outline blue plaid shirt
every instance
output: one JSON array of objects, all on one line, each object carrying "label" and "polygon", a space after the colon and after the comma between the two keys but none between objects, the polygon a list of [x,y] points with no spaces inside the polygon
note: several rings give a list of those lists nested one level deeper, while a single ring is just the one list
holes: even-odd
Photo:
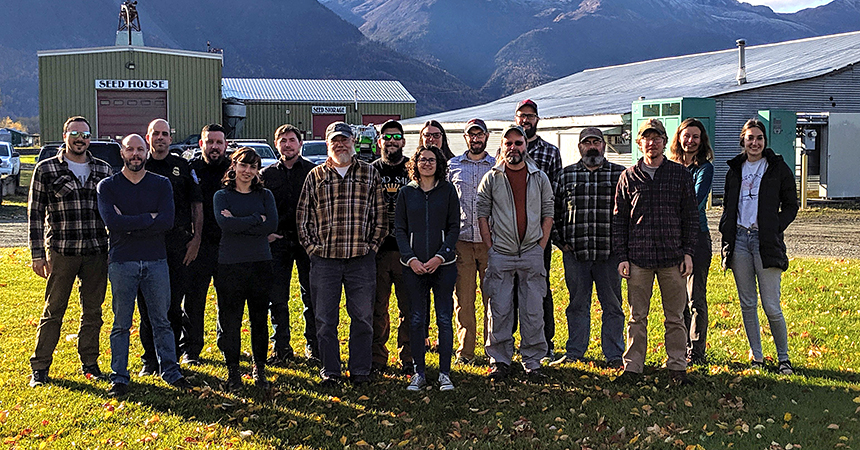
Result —
[{"label": "blue plaid shirt", "polygon": [[470,160],[466,153],[453,158],[448,161],[448,181],[454,185],[459,196],[461,209],[460,218],[460,231],[459,240],[467,242],[482,242],[478,225],[476,208],[477,202],[477,189],[483,177],[496,164],[496,159],[487,154],[481,159],[476,161]]},{"label": "blue plaid shirt", "polygon": [[546,174],[551,182],[555,182],[562,170],[562,159],[558,147],[549,143],[539,136],[533,141],[528,143],[527,152],[536,163],[537,167]]}]

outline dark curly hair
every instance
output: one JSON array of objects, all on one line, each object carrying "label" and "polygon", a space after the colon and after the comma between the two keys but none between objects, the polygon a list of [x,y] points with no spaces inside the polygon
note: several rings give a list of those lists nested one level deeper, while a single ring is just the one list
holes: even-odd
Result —
[{"label": "dark curly hair", "polygon": [[442,152],[442,150],[435,146],[427,147],[420,146],[407,163],[406,165],[410,179],[417,181],[419,181],[421,177],[418,167],[418,160],[423,151],[427,151],[432,152],[436,160],[436,166],[434,175],[434,179],[438,182],[446,180],[448,168],[446,160]]},{"label": "dark curly hair", "polygon": [[236,176],[235,165],[238,163],[245,163],[256,167],[258,172],[254,179],[252,179],[250,187],[252,191],[262,189],[263,185],[259,172],[261,165],[261,159],[254,149],[247,147],[241,147],[234,152],[231,156],[231,166],[222,179],[222,186],[229,189],[236,190]]}]

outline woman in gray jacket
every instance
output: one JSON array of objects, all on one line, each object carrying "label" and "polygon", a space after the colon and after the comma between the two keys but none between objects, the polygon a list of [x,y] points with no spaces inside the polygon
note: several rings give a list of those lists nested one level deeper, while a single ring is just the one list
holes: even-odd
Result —
[{"label": "woman in gray jacket", "polygon": [[[395,235],[401,255],[401,263],[407,267],[402,273],[412,307],[412,314],[410,318],[410,342],[424,342],[427,335],[426,321],[431,289],[433,293],[438,331],[440,366],[439,382],[441,391],[454,390],[450,377],[450,371],[453,343],[453,289],[457,278],[455,247],[459,234],[460,205],[456,190],[446,179],[447,165],[443,154],[438,147],[420,147],[406,165],[412,182],[400,189],[396,202],[395,217]],[[425,346],[412,344],[411,349],[415,372],[407,389],[411,391],[420,391],[426,386],[425,359]]]}]

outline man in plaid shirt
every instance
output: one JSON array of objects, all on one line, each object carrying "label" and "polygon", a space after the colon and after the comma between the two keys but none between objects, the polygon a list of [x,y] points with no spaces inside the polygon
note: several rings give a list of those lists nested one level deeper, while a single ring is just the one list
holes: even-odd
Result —
[{"label": "man in plaid shirt", "polygon": [[376,253],[388,230],[387,211],[380,175],[373,167],[355,157],[353,133],[350,126],[343,122],[335,122],[328,126],[326,133],[328,160],[312,169],[306,178],[297,207],[298,238],[311,259],[310,276],[312,301],[314,305],[319,349],[323,365],[321,370],[322,386],[336,385],[341,377],[341,369],[338,332],[341,285],[346,292],[346,308],[351,320],[349,342],[349,370],[352,381],[357,384],[368,383],[372,360],[373,308],[376,285]]},{"label": "man in plaid shirt", "polygon": [[666,365],[673,384],[680,385],[690,384],[686,374],[686,329],[683,319],[683,312],[687,303],[686,280],[692,271],[692,260],[698,232],[698,214],[692,178],[684,167],[665,158],[663,153],[668,137],[662,123],[656,119],[648,119],[640,125],[636,142],[643,156],[635,165],[628,168],[622,173],[616,190],[615,209],[613,216],[612,245],[619,255],[618,273],[627,280],[630,315],[627,332],[627,349],[624,355],[624,372],[621,379],[636,380],[643,371],[647,344],[647,324],[654,277],[659,280],[665,322],[665,347],[668,359]]},{"label": "man in plaid shirt", "polygon": [[111,166],[104,161],[93,158],[88,149],[91,135],[88,120],[76,115],[65,122],[63,131],[64,145],[57,156],[38,162],[31,181],[28,205],[29,239],[34,273],[47,279],[44,308],[36,333],[36,348],[30,359],[32,372],[30,386],[37,387],[47,382],[49,369],[60,334],[62,323],[75,278],[80,279],[80,301],[82,310],[78,335],[78,351],[82,365],[82,371],[87,378],[105,378],[98,366],[99,346],[99,333],[103,323],[101,309],[106,292],[108,263],[107,259],[108,243],[106,228],[98,211],[96,188],[98,183],[111,175]]},{"label": "man in plaid shirt", "polygon": [[[527,141],[527,153],[536,163],[537,167],[547,175],[550,182],[555,182],[562,170],[562,161],[559,148],[537,136],[537,125],[539,121],[538,111],[536,103],[531,98],[518,102],[515,114],[515,122],[525,130]],[[547,286],[546,294],[543,300],[544,320],[544,333],[548,348],[548,352],[541,362],[551,362],[554,356],[554,345],[553,340],[555,332],[554,311],[552,293],[549,282],[549,276],[546,280]],[[552,245],[548,245],[544,252],[544,267],[550,273]]]},{"label": "man in plaid shirt", "polygon": [[553,242],[562,250],[566,284],[569,292],[569,305],[566,310],[568,326],[568,340],[566,346],[566,355],[549,364],[553,366],[582,359],[588,347],[590,331],[590,314],[592,286],[595,285],[602,312],[601,346],[608,365],[614,368],[622,367],[624,313],[622,309],[621,279],[617,271],[618,259],[611,246],[611,226],[615,189],[624,167],[605,160],[605,140],[602,132],[597,128],[590,127],[581,131],[578,146],[581,156],[580,161],[564,168],[558,179],[553,182],[554,198],[554,215]]}]

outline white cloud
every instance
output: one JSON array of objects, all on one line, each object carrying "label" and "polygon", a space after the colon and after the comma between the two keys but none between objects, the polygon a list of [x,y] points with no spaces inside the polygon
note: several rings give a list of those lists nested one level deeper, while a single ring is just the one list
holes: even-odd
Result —
[{"label": "white cloud", "polygon": [[829,3],[832,0],[739,0],[741,1],[755,5],[767,5],[776,12],[787,13],[791,13],[806,8],[811,8]]}]

